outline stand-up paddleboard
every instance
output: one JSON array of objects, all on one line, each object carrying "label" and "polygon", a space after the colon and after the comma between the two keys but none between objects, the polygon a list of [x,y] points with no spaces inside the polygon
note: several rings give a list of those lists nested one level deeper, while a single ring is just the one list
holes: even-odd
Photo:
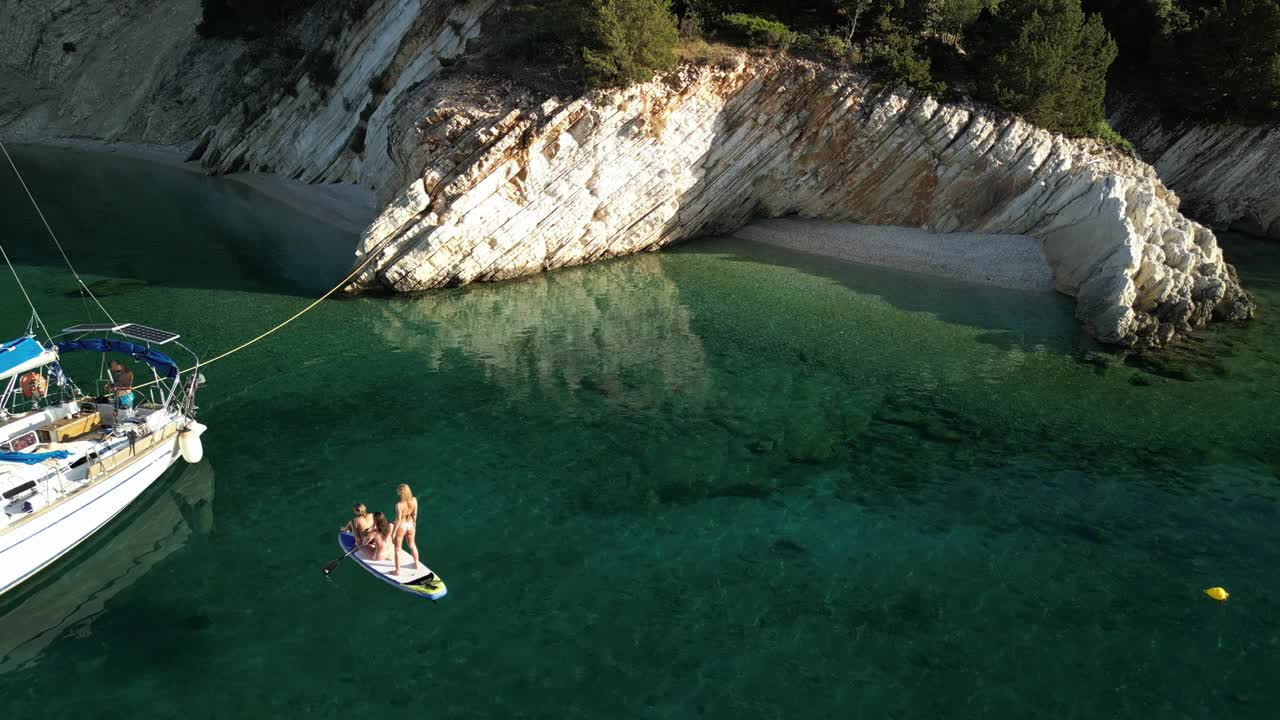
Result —
[{"label": "stand-up paddleboard", "polygon": [[412,557],[402,551],[400,575],[390,575],[395,568],[394,560],[381,561],[370,559],[363,551],[351,553],[355,545],[355,538],[351,533],[339,531],[339,544],[344,553],[350,553],[350,558],[354,560],[362,567],[376,577],[401,590],[430,600],[439,600],[447,594],[447,589],[443,580],[424,565],[414,567]]}]

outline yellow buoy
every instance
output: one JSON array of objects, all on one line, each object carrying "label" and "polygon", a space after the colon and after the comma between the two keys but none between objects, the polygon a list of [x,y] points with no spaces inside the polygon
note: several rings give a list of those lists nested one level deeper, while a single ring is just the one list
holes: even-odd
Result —
[{"label": "yellow buoy", "polygon": [[1224,603],[1229,597],[1229,593],[1222,587],[1213,587],[1205,590],[1204,591],[1206,595],[1213,599]]}]

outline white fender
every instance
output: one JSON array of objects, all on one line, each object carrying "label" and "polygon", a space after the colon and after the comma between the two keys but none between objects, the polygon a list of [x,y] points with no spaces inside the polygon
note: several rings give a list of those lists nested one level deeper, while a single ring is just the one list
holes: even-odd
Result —
[{"label": "white fender", "polygon": [[200,423],[193,421],[179,433],[178,442],[180,452],[184,460],[191,464],[198,464],[203,458],[203,448],[200,438],[207,427]]}]

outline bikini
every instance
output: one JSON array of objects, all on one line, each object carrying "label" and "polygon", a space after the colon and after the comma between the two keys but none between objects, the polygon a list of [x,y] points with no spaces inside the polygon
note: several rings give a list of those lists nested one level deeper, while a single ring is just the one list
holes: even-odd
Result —
[{"label": "bikini", "polygon": [[412,513],[399,522],[399,525],[406,531],[415,529],[416,523],[415,524],[417,508],[415,503]]}]

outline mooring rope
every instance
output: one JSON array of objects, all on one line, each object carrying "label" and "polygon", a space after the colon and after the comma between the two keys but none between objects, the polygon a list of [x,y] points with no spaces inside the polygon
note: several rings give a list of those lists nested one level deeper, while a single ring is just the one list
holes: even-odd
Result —
[{"label": "mooring rope", "polygon": [[80,286],[90,297],[113,325],[119,325],[110,313],[89,288],[76,270],[41,209],[33,194],[30,190],[9,153],[1,141],[0,148],[14,172],[21,186],[31,202],[50,237],[73,275]]},{"label": "mooring rope", "polygon": [[[212,358],[180,371],[178,375],[187,374],[233,355],[269,337],[312,310],[351,282],[378,256],[379,252],[369,252],[365,259],[354,268],[352,272],[332,288],[305,307],[288,318],[256,336]],[[113,324],[117,324],[115,320],[84,282],[78,274],[17,168],[2,142],[0,147],[49,234],[75,278],[83,289]],[[135,391],[159,383],[159,378],[133,387]],[[35,307],[19,279],[18,284],[35,314]],[[18,278],[14,265],[8,264],[16,280]],[[44,329],[48,337],[48,328]],[[7,263],[8,255],[4,254]],[[39,323],[38,313],[35,316]],[[0,246],[0,254],[4,250]]]},{"label": "mooring rope", "polygon": [[[235,354],[257,343],[275,333],[312,310],[351,282],[379,255],[375,252],[370,252],[364,260],[348,275],[332,288],[295,314],[251,339],[206,361],[200,362],[193,366],[180,371],[178,375],[187,374]],[[135,389],[143,388],[158,383],[160,380],[153,380],[133,388]]]}]

